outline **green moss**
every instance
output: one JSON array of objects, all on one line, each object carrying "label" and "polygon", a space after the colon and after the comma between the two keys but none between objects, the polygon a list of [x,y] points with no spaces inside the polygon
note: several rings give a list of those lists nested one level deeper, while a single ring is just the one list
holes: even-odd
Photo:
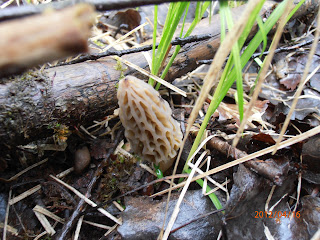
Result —
[{"label": "green moss", "polygon": [[[120,75],[119,80],[120,80],[125,77],[124,74],[124,73],[127,69],[127,67],[123,67],[123,66],[120,60],[118,59],[117,58],[117,63],[115,67],[116,70],[120,71]],[[118,86],[115,87],[118,88]]]}]

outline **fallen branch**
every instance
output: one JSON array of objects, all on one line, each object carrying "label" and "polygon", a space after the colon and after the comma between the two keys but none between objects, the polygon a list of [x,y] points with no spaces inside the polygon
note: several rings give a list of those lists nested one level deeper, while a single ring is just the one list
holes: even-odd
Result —
[{"label": "fallen branch", "polygon": [[87,40],[90,35],[90,30],[95,16],[93,7],[86,4],[80,4],[58,12],[47,12],[41,15],[2,23],[0,25],[0,77],[4,77],[41,64],[83,52],[87,52],[88,48]]},{"label": "fallen branch", "polygon": [[[257,159],[254,159],[243,163],[246,167],[252,170],[262,176],[270,180],[278,185],[282,185],[284,179],[287,175],[289,169],[289,165],[284,166],[280,166],[276,164],[272,161],[265,161]],[[208,143],[209,148],[215,149],[224,154],[234,159],[239,159],[249,155],[245,152],[240,150],[232,146],[228,143],[214,136]]]},{"label": "fallen branch", "polygon": [[[92,54],[83,55],[71,61],[57,64],[55,67],[58,66],[69,65],[87,61],[91,60],[91,61],[100,59],[101,58],[108,56],[118,56],[120,57],[124,55],[141,52],[152,50],[153,45],[149,44],[151,45],[145,45],[145,46],[127,49],[121,50],[108,50],[104,52]],[[195,35],[184,38],[177,38],[171,42],[172,46],[177,45],[183,46],[187,44],[188,43],[200,42],[200,41],[209,39],[212,37],[211,34],[204,34],[202,35]],[[159,44],[156,44],[157,49]]]}]

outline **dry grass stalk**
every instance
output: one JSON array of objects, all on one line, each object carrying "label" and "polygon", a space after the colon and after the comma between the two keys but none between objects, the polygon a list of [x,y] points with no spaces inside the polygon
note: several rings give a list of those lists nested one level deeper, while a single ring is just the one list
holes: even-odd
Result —
[{"label": "dry grass stalk", "polygon": [[[38,205],[36,205],[33,209],[33,210],[38,212],[48,217],[49,217],[57,222],[64,224],[65,223],[65,219],[61,218],[53,213],[42,207]],[[93,222],[85,220],[83,220],[83,222],[89,225],[97,227],[103,229],[109,230],[111,227],[106,225],[100,224]]]},{"label": "dry grass stalk", "polygon": [[64,219],[61,218],[53,213],[42,207],[38,205],[36,205],[33,209],[33,211],[40,213],[51,218],[60,223],[64,223]]},{"label": "dry grass stalk", "polygon": [[74,235],[74,240],[78,240],[81,228],[83,221],[84,216],[81,216],[78,220],[76,228]]},{"label": "dry grass stalk", "polygon": [[118,224],[116,224],[110,228],[104,235],[104,237],[108,236],[109,234],[115,230],[118,226]]},{"label": "dry grass stalk", "polygon": [[48,158],[47,158],[43,160],[30,166],[25,169],[21,171],[15,175],[8,179],[1,179],[1,180],[6,182],[10,182],[17,179],[19,177],[30,170],[48,161]]},{"label": "dry grass stalk", "polygon": [[[192,179],[192,182],[197,180],[208,176],[224,170],[237,165],[245,162],[272,152],[274,147],[275,146],[271,146],[267,148],[243,157],[239,159],[233,161],[222,165],[197,176]],[[320,133],[320,126],[318,126],[304,133],[282,142],[281,143],[277,149],[281,149],[292,145],[311,137],[319,133]],[[171,187],[171,189],[162,191],[155,194],[153,196],[164,194],[166,192],[174,190],[184,186],[186,182],[181,182],[183,183],[180,183],[175,186]],[[204,145],[200,145],[201,148]]]},{"label": "dry grass stalk", "polygon": [[[13,235],[16,236],[20,235],[19,234],[18,229],[15,228],[7,224],[6,227],[6,233],[8,232]],[[0,223],[0,228],[3,228],[4,229],[5,224],[1,222]],[[4,235],[4,232],[3,233]]]},{"label": "dry grass stalk", "polygon": [[41,185],[40,184],[24,192],[16,197],[13,198],[9,200],[9,204],[12,205],[31,195],[41,189]]},{"label": "dry grass stalk", "polygon": [[11,197],[12,191],[10,188],[8,199],[9,199],[6,209],[5,219],[3,229],[3,239],[5,240],[6,238],[6,234],[8,225],[8,221],[10,206],[9,202]]},{"label": "dry grass stalk", "polygon": [[56,232],[49,222],[47,218],[42,214],[36,211],[34,211],[35,214],[38,219],[43,227],[44,227],[45,231],[50,235],[54,235]]},{"label": "dry grass stalk", "polygon": [[[81,193],[77,190],[71,186],[67,184],[61,180],[57,178],[52,175],[50,175],[50,177],[73,192],[79,197],[85,201],[88,204],[93,207],[97,207],[98,205],[88,198]],[[122,224],[122,220],[115,217],[109,213],[104,209],[102,208],[98,208],[97,210],[112,220],[120,225]]]},{"label": "dry grass stalk", "polygon": [[111,44],[106,47],[102,50],[100,51],[102,52],[106,51],[115,45],[119,43],[126,38],[132,34],[138,31],[145,26],[149,24],[146,22],[145,22],[127,33],[119,38]]},{"label": "dry grass stalk", "polygon": [[207,153],[208,152],[203,152],[198,159],[195,164],[194,167],[188,177],[181,193],[174,209],[168,224],[163,236],[163,239],[167,239],[169,236],[170,232],[173,227],[175,221],[177,217],[180,210],[180,206],[188,188],[192,180],[193,176],[196,172],[196,170]]},{"label": "dry grass stalk", "polygon": [[129,66],[133,68],[150,78],[152,78],[163,85],[175,92],[176,92],[179,94],[180,94],[185,97],[187,96],[185,92],[178,88],[166,81],[152,74],[136,65],[122,58],[115,56],[117,57],[113,57],[118,61],[120,61]]}]

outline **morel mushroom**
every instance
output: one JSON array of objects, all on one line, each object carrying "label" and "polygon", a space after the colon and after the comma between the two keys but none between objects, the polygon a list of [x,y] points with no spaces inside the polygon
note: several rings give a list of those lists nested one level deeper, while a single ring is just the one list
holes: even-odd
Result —
[{"label": "morel mushroom", "polygon": [[120,108],[119,117],[125,129],[125,135],[132,147],[133,151],[143,159],[150,161],[158,165],[162,171],[166,171],[172,164],[182,141],[182,134],[179,123],[171,117],[172,111],[169,105],[152,86],[137,78],[132,76],[127,76],[119,82],[118,92],[117,95]]}]

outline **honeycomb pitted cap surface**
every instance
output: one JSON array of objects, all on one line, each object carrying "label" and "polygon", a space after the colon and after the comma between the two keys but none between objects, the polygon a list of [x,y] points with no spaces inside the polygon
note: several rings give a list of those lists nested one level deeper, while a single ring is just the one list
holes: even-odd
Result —
[{"label": "honeycomb pitted cap surface", "polygon": [[167,170],[173,163],[173,159],[176,155],[182,141],[183,136],[179,124],[172,116],[172,111],[168,103],[162,99],[158,92],[152,86],[137,78],[132,76],[126,76],[124,79],[120,80],[117,95],[119,105],[120,109],[119,113],[120,119],[125,129],[125,135],[132,147],[133,151],[143,159],[150,161],[160,166],[161,171]]}]

